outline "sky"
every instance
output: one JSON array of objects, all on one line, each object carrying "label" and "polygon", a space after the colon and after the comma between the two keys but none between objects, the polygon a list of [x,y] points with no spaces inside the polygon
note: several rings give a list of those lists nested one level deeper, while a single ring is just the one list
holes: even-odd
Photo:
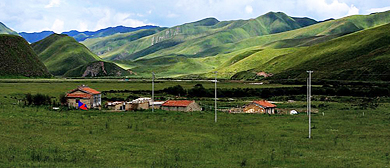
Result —
[{"label": "sky", "polygon": [[199,20],[210,17],[214,17],[221,21],[243,19],[249,19],[257,17],[271,11],[278,12],[283,12],[290,16],[299,17],[309,17],[319,21],[331,18],[340,18],[351,15],[361,14],[365,15],[375,12],[380,12],[390,10],[390,0],[0,0],[0,21],[12,29],[18,32],[39,32],[45,30],[49,30],[58,33],[71,30],[86,31],[95,31],[100,29],[122,25],[130,27],[135,27],[147,25],[153,25],[165,27],[171,27]]}]

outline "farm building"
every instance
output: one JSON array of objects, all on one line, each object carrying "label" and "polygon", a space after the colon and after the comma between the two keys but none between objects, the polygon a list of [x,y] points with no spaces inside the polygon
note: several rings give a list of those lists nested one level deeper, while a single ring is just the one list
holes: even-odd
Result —
[{"label": "farm building", "polygon": [[139,110],[145,110],[149,109],[149,105],[151,104],[151,98],[139,98],[137,99],[136,99],[130,102],[126,102],[126,106],[125,109],[126,111]]},{"label": "farm building", "polygon": [[161,105],[161,109],[163,110],[170,111],[181,111],[186,112],[197,111],[201,111],[202,109],[195,101],[189,100],[169,100],[167,101]]},{"label": "farm building", "polygon": [[[164,101],[155,101],[153,102],[154,106],[154,109],[161,109],[162,104],[166,102]],[[152,104],[150,104],[150,108],[152,108]]]},{"label": "farm building", "polygon": [[66,97],[67,103],[69,107],[73,107],[77,108],[79,107],[78,102],[80,102],[84,103],[87,107],[88,108],[97,108],[101,106],[101,92],[91,88],[84,85],[82,85],[77,88],[72,90],[67,93],[65,97]]},{"label": "farm building", "polygon": [[121,111],[125,110],[125,106],[126,102],[122,101],[116,101],[114,102],[107,102],[106,104],[106,108],[108,108],[110,110]]},{"label": "farm building", "polygon": [[109,109],[110,110],[121,111],[125,111],[142,110],[148,110],[151,103],[151,98],[139,98],[128,102],[124,101],[107,102],[105,107]]},{"label": "farm building", "polygon": [[243,112],[246,113],[262,113],[271,114],[275,114],[275,111],[276,105],[273,104],[265,100],[260,100],[262,101],[254,101],[251,103],[245,106],[244,105]]}]

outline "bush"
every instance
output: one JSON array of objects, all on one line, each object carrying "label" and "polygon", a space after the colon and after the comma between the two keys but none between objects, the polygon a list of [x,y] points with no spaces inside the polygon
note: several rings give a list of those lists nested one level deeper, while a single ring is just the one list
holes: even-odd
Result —
[{"label": "bush", "polygon": [[38,106],[45,105],[51,105],[51,97],[47,95],[39,94],[39,93],[35,95],[33,95],[29,93],[27,95],[26,93],[25,99],[27,103],[27,105],[34,105]]}]

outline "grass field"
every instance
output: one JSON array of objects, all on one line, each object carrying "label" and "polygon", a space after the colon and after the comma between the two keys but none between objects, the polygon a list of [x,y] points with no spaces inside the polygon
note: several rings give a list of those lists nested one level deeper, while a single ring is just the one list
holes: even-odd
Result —
[{"label": "grass field", "polygon": [[[210,111],[188,113],[157,111],[153,113],[149,111],[129,112],[73,111],[53,111],[48,107],[26,107],[16,104],[16,99],[26,93],[41,93],[56,96],[81,84],[81,81],[43,81],[11,83],[3,80],[0,84],[0,143],[0,167],[187,167],[385,167],[389,165],[390,159],[389,130],[390,120],[390,104],[384,103],[380,104],[377,109],[362,110],[352,104],[340,102],[313,102],[313,106],[318,107],[318,114],[313,114],[312,123],[312,131],[313,139],[308,139],[307,117],[304,113],[294,116],[284,115],[231,114],[218,112],[218,122],[214,124],[214,113]],[[101,91],[121,88],[139,90],[150,88],[150,83],[137,82],[91,81],[83,83]],[[190,82],[165,82],[156,84],[156,88],[161,89],[179,83],[186,88],[192,87],[194,83]],[[305,108],[305,102],[287,103],[281,103],[277,105],[282,108],[300,109]],[[220,87],[244,87],[242,83],[220,83]],[[282,85],[245,85],[256,87],[287,87]],[[206,87],[213,87],[212,83],[202,83]]]}]

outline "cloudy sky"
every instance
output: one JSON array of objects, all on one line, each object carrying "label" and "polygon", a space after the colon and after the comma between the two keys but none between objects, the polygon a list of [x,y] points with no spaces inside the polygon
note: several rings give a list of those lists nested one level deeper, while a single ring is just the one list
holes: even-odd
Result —
[{"label": "cloudy sky", "polygon": [[153,25],[169,27],[199,20],[208,17],[214,17],[220,20],[225,20],[248,19],[257,17],[270,11],[281,11],[291,16],[308,17],[318,20],[324,20],[330,18],[339,18],[350,15],[361,14],[390,10],[390,0],[0,0],[0,21],[17,32],[36,32],[46,30],[51,30],[59,33],[64,31],[75,30],[84,31],[89,30],[93,31],[108,27],[121,25],[133,27],[148,25]]}]

